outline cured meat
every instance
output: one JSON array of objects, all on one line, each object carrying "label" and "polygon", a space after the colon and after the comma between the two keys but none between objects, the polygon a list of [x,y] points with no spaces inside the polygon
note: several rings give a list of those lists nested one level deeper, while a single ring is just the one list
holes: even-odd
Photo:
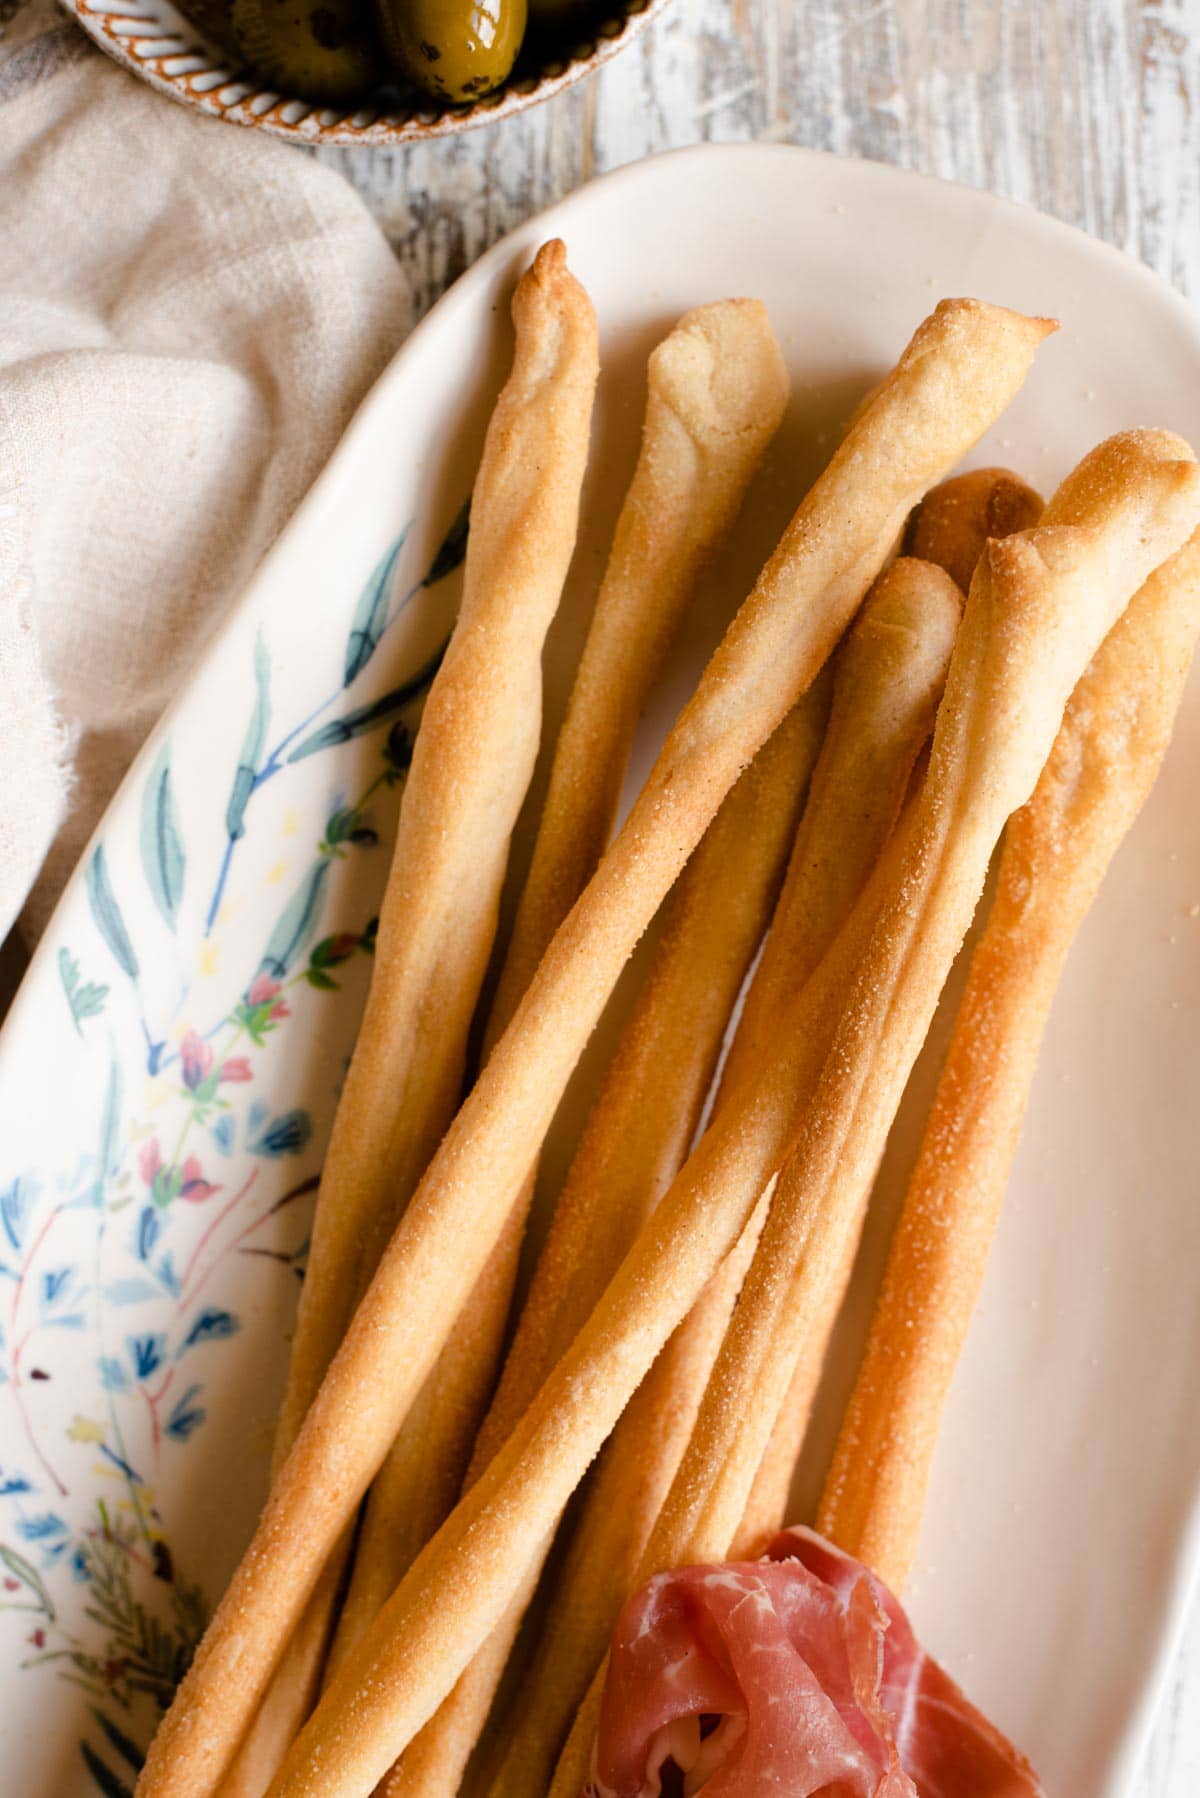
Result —
[{"label": "cured meat", "polygon": [[871,1572],[809,1530],[797,1528],[779,1534],[762,1561],[678,1569],[652,1580],[626,1604],[614,1634],[589,1798],[755,1798],[774,1792],[793,1798],[1036,1798],[1043,1790],[1028,1764],[921,1648],[899,1602]]}]

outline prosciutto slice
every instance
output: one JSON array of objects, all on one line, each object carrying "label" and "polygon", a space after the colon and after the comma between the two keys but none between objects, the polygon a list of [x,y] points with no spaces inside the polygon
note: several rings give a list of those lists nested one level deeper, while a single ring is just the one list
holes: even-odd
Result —
[{"label": "prosciutto slice", "polygon": [[603,1700],[593,1774],[584,1798],[760,1798],[773,1792],[792,1798],[1038,1798],[1043,1790],[1025,1759],[968,1701],[954,1682],[922,1649],[899,1602],[871,1572],[809,1530],[796,1527],[777,1536],[761,1562],[683,1568],[653,1579],[628,1602],[616,1626]]}]

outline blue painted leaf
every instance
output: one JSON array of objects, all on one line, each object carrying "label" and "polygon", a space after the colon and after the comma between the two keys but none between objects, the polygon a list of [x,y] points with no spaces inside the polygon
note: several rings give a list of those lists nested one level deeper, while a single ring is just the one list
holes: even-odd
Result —
[{"label": "blue painted leaf", "polygon": [[105,1301],[113,1306],[124,1306],[159,1296],[157,1288],[148,1280],[134,1276],[130,1276],[107,1283],[103,1289]]},{"label": "blue painted leaf", "polygon": [[121,1074],[120,1065],[114,1048],[111,1055],[103,1109],[101,1117],[99,1153],[93,1188],[95,1204],[103,1204],[105,1183],[119,1171],[120,1153],[119,1134],[121,1103]]},{"label": "blue painted leaf", "polygon": [[421,585],[427,588],[432,586],[444,578],[461,564],[465,557],[469,532],[470,500],[468,496],[454,519]]},{"label": "blue painted leaf", "polygon": [[314,933],[319,920],[325,883],[332,863],[324,857],[314,867],[302,882],[285,907],[269,939],[259,969],[279,981],[286,976],[296,958]]},{"label": "blue painted leaf", "polygon": [[378,646],[386,626],[390,592],[396,564],[407,535],[407,526],[373,569],[357,603],[346,648],[343,685],[348,687],[368,664]]},{"label": "blue painted leaf", "polygon": [[260,632],[255,640],[254,658],[255,701],[239,755],[239,760],[226,810],[226,831],[232,841],[238,841],[245,833],[244,815],[257,776],[270,723],[270,659]]},{"label": "blue painted leaf", "polygon": [[21,1250],[35,1195],[35,1190],[31,1182],[20,1176],[0,1193],[0,1223],[13,1249]]},{"label": "blue painted leaf", "polygon": [[187,1389],[172,1411],[165,1427],[165,1432],[177,1440],[184,1441],[205,1421],[206,1414],[203,1408],[195,1402],[202,1389],[198,1384]]},{"label": "blue painted leaf", "polygon": [[276,1116],[263,1130],[248,1141],[247,1146],[252,1153],[274,1159],[296,1154],[302,1151],[311,1138],[311,1121],[306,1110],[298,1108]]},{"label": "blue painted leaf", "polygon": [[130,1354],[136,1377],[141,1380],[147,1379],[162,1365],[166,1344],[165,1336],[160,1333],[149,1333],[144,1335],[126,1337],[126,1346]]},{"label": "blue painted leaf", "polygon": [[144,1207],[139,1217],[137,1229],[137,1253],[140,1259],[146,1262],[161,1232],[162,1224],[161,1217],[156,1207],[149,1206]]},{"label": "blue painted leaf", "polygon": [[144,1755],[142,1749],[99,1709],[92,1706],[92,1715],[111,1745],[131,1767],[139,1771],[144,1763]]},{"label": "blue painted leaf", "polygon": [[9,1476],[0,1476],[0,1497],[16,1496],[29,1493],[32,1489],[28,1480],[23,1475],[13,1475]]},{"label": "blue painted leaf", "polygon": [[104,1798],[133,1798],[131,1786],[111,1770],[86,1740],[81,1740],[79,1745],[82,1758],[98,1789]]},{"label": "blue painted leaf", "polygon": [[64,1294],[71,1281],[73,1270],[69,1267],[60,1268],[43,1272],[41,1279],[43,1304],[51,1305]]},{"label": "blue painted leaf", "polygon": [[212,1125],[211,1136],[216,1146],[223,1155],[227,1156],[232,1153],[235,1134],[235,1122],[231,1113],[225,1113]]},{"label": "blue painted leaf", "polygon": [[68,1534],[68,1527],[63,1519],[53,1512],[48,1512],[37,1515],[18,1518],[15,1525],[16,1531],[24,1540],[34,1542],[44,1542]]},{"label": "blue painted leaf", "polygon": [[226,1339],[238,1332],[241,1323],[234,1314],[214,1307],[206,1307],[194,1319],[177,1354],[177,1359],[188,1349],[200,1343]]},{"label": "blue painted leaf", "polygon": [[169,742],[163,746],[143,790],[140,831],[140,849],[143,868],[155,903],[165,922],[174,931],[184,885],[185,857],[171,779]]},{"label": "blue painted leaf", "polygon": [[60,977],[76,1031],[82,1037],[81,1025],[83,1021],[102,1012],[109,990],[107,985],[90,982],[81,983],[78,962],[64,946],[59,950],[57,959]]},{"label": "blue painted leaf", "polygon": [[109,1356],[102,1356],[96,1361],[102,1387],[106,1390],[118,1392],[128,1390],[129,1382],[127,1374],[119,1361]]},{"label": "blue painted leaf", "polygon": [[44,1319],[44,1327],[51,1327],[60,1329],[83,1330],[86,1326],[86,1316],[82,1313],[77,1312],[66,1314],[61,1314]]},{"label": "blue painted leaf", "polygon": [[154,1271],[165,1290],[176,1297],[180,1289],[179,1279],[175,1271],[172,1256],[168,1253],[163,1255]]},{"label": "blue painted leaf", "polygon": [[139,965],[109,881],[104,846],[102,842],[96,848],[88,864],[85,880],[85,886],[92,914],[103,938],[121,969],[130,979],[136,981],[139,973]]},{"label": "blue painted leaf", "polygon": [[373,730],[394,716],[428,689],[440,665],[445,648],[445,644],[410,678],[377,700],[324,724],[302,741],[288,756],[288,762],[293,763],[326,749],[339,746]]}]

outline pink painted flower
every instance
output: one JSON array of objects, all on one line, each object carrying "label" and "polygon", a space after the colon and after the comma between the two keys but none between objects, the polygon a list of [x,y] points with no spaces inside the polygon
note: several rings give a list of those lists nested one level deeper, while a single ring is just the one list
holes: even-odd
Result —
[{"label": "pink painted flower", "polygon": [[162,1157],[159,1143],[157,1137],[151,1137],[140,1149],[138,1157],[139,1173],[144,1183],[148,1186],[152,1184],[156,1175],[162,1167]]},{"label": "pink painted flower", "polygon": [[194,1029],[190,1029],[183,1038],[180,1048],[180,1054],[183,1080],[188,1089],[194,1091],[211,1071],[214,1057],[212,1049],[197,1033]]},{"label": "pink painted flower", "polygon": [[269,1014],[270,1019],[280,1019],[290,1015],[290,1007],[285,999],[278,996],[281,992],[281,984],[265,973],[260,973],[251,984],[247,994],[247,1003],[253,1008],[273,1002]]},{"label": "pink painted flower", "polygon": [[180,1189],[180,1197],[190,1202],[204,1202],[219,1190],[219,1186],[209,1182],[204,1178],[199,1160],[195,1155],[190,1155],[184,1162],[181,1170],[182,1182]]},{"label": "pink painted flower", "polygon": [[249,1060],[245,1057],[232,1057],[225,1060],[220,1069],[218,1077],[219,1082],[242,1083],[252,1081],[253,1075]]},{"label": "pink painted flower", "polygon": [[46,1645],[46,1635],[44,1629],[39,1627],[34,1629],[30,1634],[27,1640],[35,1649],[40,1650],[44,1649]]}]

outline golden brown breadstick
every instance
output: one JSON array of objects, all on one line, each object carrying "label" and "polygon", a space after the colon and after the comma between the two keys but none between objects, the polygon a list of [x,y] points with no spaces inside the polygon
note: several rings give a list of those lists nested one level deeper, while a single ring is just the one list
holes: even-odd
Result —
[{"label": "golden brown breadstick", "polygon": [[[1184,444],[1165,433],[1131,433],[1107,443],[1076,472],[1072,492],[1085,496],[1086,524],[1042,529],[989,546],[973,586],[939,716],[928,776],[896,863],[885,856],[883,904],[873,879],[860,905],[871,918],[863,954],[856,910],[797,1003],[806,1016],[853,971],[852,992],[775,1198],[751,1272],[753,1300],[739,1304],[677,1485],[682,1504],[665,1511],[672,1542],[726,1545],[739,1520],[770,1427],[739,1404],[759,1383],[768,1354],[778,1358],[777,1410],[796,1356],[807,1308],[833,1271],[947,971],[978,899],[992,849],[1008,814],[1029,796],[1078,676],[1130,594],[1159,560],[1179,547],[1200,520],[1200,470]],[[275,1797],[367,1790],[431,1711],[501,1613],[574,1485],[663,1343],[736,1240],[789,1133],[775,1129],[780,1085],[804,1054],[789,1026],[775,1063],[740,1084],[748,1102],[723,1106],[674,1186],[648,1221],[591,1317],[507,1443],[413,1567],[324,1698],[281,1770]],[[695,1202],[720,1164],[734,1172],[735,1196],[700,1212]],[[729,1457],[710,1456],[718,1435],[729,1437]],[[688,1477],[701,1460],[703,1485]]]},{"label": "golden brown breadstick", "polygon": [[[953,478],[927,494],[911,520],[907,540],[930,562],[946,571],[966,591],[985,541],[1032,527],[1041,514],[1042,498],[1007,469],[984,469]],[[850,1243],[843,1269],[830,1288],[823,1317],[814,1326],[800,1356],[788,1392],[761,1462],[732,1551],[734,1558],[752,1557],[785,1524],[794,1476],[830,1338],[848,1286],[857,1248],[857,1237]]]},{"label": "golden brown breadstick", "polygon": [[1200,540],[1194,540],[1149,579],[1106,639],[1075,691],[1035,795],[1008,825],[992,909],[972,959],[948,1054],[895,1235],[857,1382],[844,1420],[820,1506],[820,1528],[902,1591],[912,1562],[942,1411],[984,1275],[1045,1027],[1064,960],[1111,860],[1152,787],[1168,745],[1200,624]]},{"label": "golden brown breadstick", "polygon": [[1040,518],[1043,502],[1040,495],[1010,470],[999,468],[983,468],[955,476],[928,492],[910,521],[905,540],[905,553],[939,564],[951,575],[963,592],[967,591],[985,543],[1031,528]]},{"label": "golden brown breadstick", "polygon": [[629,954],[736,777],[806,689],[859,604],[913,505],[966,452],[1019,389],[1038,345],[1054,326],[975,301],[948,301],[933,312],[803,502],[669,734],[642,792],[592,880],[557,933],[511,1023],[444,1139],[410,1204],[272,1489],[258,1528],[150,1750],[141,1779],[143,1795],[204,1797],[221,1774],[321,1571],[401,1424],[503,1227],[574,1066]]},{"label": "golden brown breadstick", "polygon": [[[470,1023],[490,953],[512,829],[531,776],[540,736],[542,647],[573,552],[598,363],[597,327],[590,300],[569,272],[562,242],[544,244],[514,294],[515,360],[490,422],[474,491],[460,614],[427,701],[403,797],[396,844],[382,907],[370,992],[322,1171],[310,1250],[275,1441],[274,1470],[281,1466],[378,1257],[459,1100]],[[237,1794],[261,1792],[303,1715],[323,1652],[336,1576],[325,1576],[321,1615],[308,1619],[261,1723],[248,1735],[234,1785]]]},{"label": "golden brown breadstick", "polygon": [[[828,948],[867,880],[897,816],[917,754],[931,731],[963,604],[957,587],[939,568],[902,558],[878,579],[835,660],[833,709],[781,897],[728,1057],[724,1087],[766,1054],[785,1008]],[[553,1586],[551,1605],[530,1667],[500,1724],[488,1791],[508,1798],[545,1792],[555,1758],[629,1591],[656,1516],[670,1487],[766,1211],[761,1204],[737,1247],[649,1371],[606,1445]]]},{"label": "golden brown breadstick", "polygon": [[[472,1457],[471,1475],[477,1477],[506,1438],[611,1278],[642,1223],[673,1179],[690,1147],[738,992],[771,917],[829,709],[829,681],[822,675],[771,738],[731,791],[671,893],[657,951],[597,1095],[558,1203],[498,1389]],[[481,1730],[530,1594],[526,1591],[403,1758],[400,1774],[384,1784],[389,1797],[447,1789]]]},{"label": "golden brown breadstick", "polygon": [[[771,1209],[681,1467],[655,1529],[639,1578],[681,1563],[723,1559],[738,1527],[771,1428],[805,1339],[857,1226],[888,1130],[948,972],[983,887],[990,857],[1007,817],[1028,799],[1051,748],[1072,689],[1132,592],[1190,535],[1200,514],[1200,470],[1186,445],[1168,433],[1131,432],[1109,440],[1088,456],[1060,490],[1055,511],[1073,523],[1044,525],[987,547],[974,577],[936,728],[928,771],[910,826],[899,834],[899,868],[888,857],[889,887],[793,1152],[780,1174]],[[599,1689],[594,1686],[573,1728],[551,1792],[565,1793],[590,1752]]]},{"label": "golden brown breadstick", "polygon": [[[763,305],[739,298],[707,305],[686,314],[649,358],[647,403],[639,462],[624,503],[564,722],[556,744],[543,815],[488,1024],[484,1053],[503,1032],[551,937],[600,860],[615,816],[633,735],[650,688],[696,590],[698,578],[732,526],[746,489],[787,407],[788,377]],[[331,1667],[360,1635],[415,1555],[456,1501],[495,1374],[533,1182],[531,1175],[464,1313],[372,1487],[357,1545],[352,1579],[331,1656]]]},{"label": "golden brown breadstick", "polygon": [[754,1472],[824,1284],[836,1272],[945,977],[978,899],[992,850],[1007,817],[1027,799],[1055,739],[1072,687],[1134,590],[1189,532],[1191,510],[1200,503],[1200,471],[1186,446],[1167,434],[1142,432],[1111,439],[1081,463],[1036,529],[989,545],[976,571],[919,804],[915,839],[896,903],[883,915],[794,1154],[780,1178],[768,1221],[675,1489],[651,1544],[654,1569],[725,1553],[742,1514]]}]

